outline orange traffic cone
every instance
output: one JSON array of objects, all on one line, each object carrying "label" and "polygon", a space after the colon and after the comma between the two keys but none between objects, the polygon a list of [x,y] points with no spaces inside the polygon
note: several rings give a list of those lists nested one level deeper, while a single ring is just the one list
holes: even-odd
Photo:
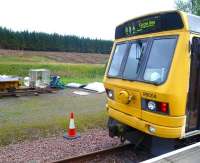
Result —
[{"label": "orange traffic cone", "polygon": [[63,136],[64,138],[69,139],[73,139],[81,137],[79,136],[81,135],[77,134],[74,120],[74,114],[72,111],[70,114],[70,119],[68,133]]}]

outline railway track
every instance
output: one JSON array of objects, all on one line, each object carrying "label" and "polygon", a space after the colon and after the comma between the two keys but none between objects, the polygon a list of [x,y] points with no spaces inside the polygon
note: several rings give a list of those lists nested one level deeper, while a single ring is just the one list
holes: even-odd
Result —
[{"label": "railway track", "polygon": [[35,89],[27,88],[21,88],[11,91],[6,91],[0,92],[0,97],[5,97],[14,96],[12,97],[26,96],[37,95],[45,93],[51,93],[55,92],[55,90],[50,88],[39,88]]},{"label": "railway track", "polygon": [[[74,156],[76,157],[67,158],[55,161],[55,162],[52,163],[88,163],[93,162],[111,162],[116,163],[114,162],[121,163],[130,162],[135,163],[149,159],[155,157],[147,150],[146,150],[144,146],[141,146],[136,149],[135,150],[135,146],[132,144],[128,143],[128,144],[121,145],[119,146],[106,149],[93,152],[82,155]],[[200,139],[199,137],[195,137],[193,138],[178,142],[180,143],[174,150],[182,148],[200,141]],[[117,156],[117,157],[114,156],[118,155]],[[111,158],[111,160],[108,159]]]},{"label": "railway track", "polygon": [[[77,156],[69,158],[61,159],[63,160],[58,160],[52,163],[77,163],[94,162],[110,162],[110,160],[106,158],[112,157],[112,163],[113,162],[119,162],[119,158],[120,159],[119,157],[117,161],[116,158],[115,158],[111,156],[113,155],[117,155],[120,157],[121,154],[127,154],[127,151],[135,153],[134,146],[135,145],[129,144],[126,144],[115,147],[106,149],[93,152],[82,155]],[[146,151],[140,149],[137,153],[136,155],[131,158],[126,157],[121,159],[122,162],[122,159],[127,161],[128,160],[132,162],[144,161],[142,160],[146,159],[147,153],[145,153]],[[152,155],[148,154],[148,158],[150,158],[150,156]],[[145,155],[145,158],[143,159],[142,155]],[[139,158],[134,157],[137,155],[138,157]]]}]

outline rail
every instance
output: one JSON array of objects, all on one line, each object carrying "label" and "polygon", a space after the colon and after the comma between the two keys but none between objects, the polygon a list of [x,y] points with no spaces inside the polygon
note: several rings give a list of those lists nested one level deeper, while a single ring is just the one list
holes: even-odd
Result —
[{"label": "rail", "polygon": [[96,156],[102,156],[103,154],[104,158],[106,154],[107,155],[111,154],[115,152],[126,150],[127,150],[134,147],[132,144],[126,144],[122,145],[115,147],[110,148],[97,151],[88,153],[83,155],[75,156],[76,157],[67,158],[60,160],[58,160],[52,163],[71,163],[75,162],[73,163],[88,161],[86,160],[91,160],[96,158]]}]

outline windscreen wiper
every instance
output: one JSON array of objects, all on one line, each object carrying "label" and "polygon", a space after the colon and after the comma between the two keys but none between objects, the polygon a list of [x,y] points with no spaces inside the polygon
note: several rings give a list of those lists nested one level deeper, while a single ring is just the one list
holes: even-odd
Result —
[{"label": "windscreen wiper", "polygon": [[136,57],[137,60],[138,58],[138,64],[136,72],[138,73],[138,71],[141,65],[141,60],[143,56],[144,52],[145,46],[144,47],[141,41],[140,41],[136,44],[140,46],[141,50],[140,57]]}]

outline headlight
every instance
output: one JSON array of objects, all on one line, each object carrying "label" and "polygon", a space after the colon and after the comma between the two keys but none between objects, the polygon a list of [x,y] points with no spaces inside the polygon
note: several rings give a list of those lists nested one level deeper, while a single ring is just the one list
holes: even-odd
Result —
[{"label": "headlight", "polygon": [[111,98],[113,98],[113,92],[111,91],[108,92],[108,97]]},{"label": "headlight", "polygon": [[152,101],[149,101],[148,104],[148,109],[152,111],[155,111],[156,109],[156,103]]},{"label": "headlight", "polygon": [[113,90],[107,89],[106,90],[106,91],[108,98],[113,99],[114,99],[114,95]]},{"label": "headlight", "polygon": [[154,127],[150,126],[149,127],[149,132],[154,133],[156,132],[156,129]]}]

